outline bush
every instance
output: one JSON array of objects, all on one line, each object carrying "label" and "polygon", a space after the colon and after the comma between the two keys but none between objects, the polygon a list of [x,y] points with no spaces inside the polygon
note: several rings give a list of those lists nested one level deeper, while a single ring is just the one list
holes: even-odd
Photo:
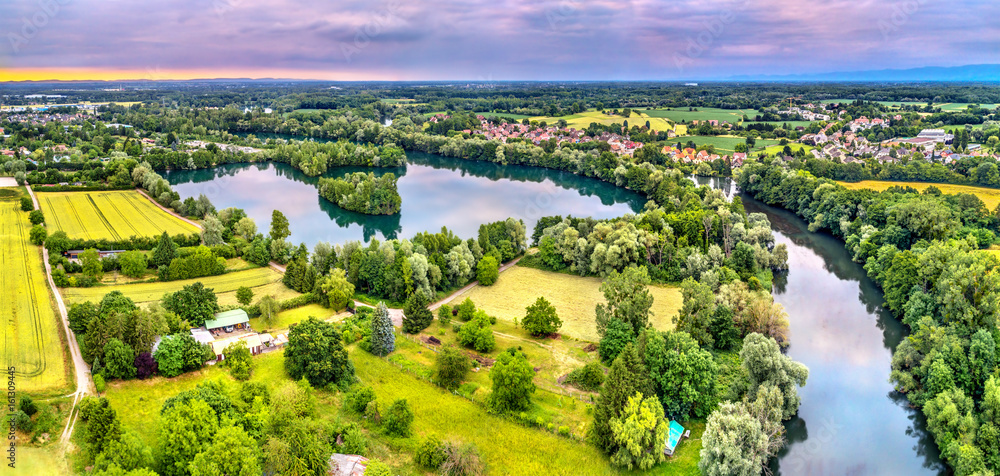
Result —
[{"label": "bush", "polygon": [[573,370],[566,378],[565,383],[571,385],[575,386],[583,390],[592,391],[598,390],[603,383],[605,378],[605,374],[597,362],[590,362],[583,367]]},{"label": "bush", "polygon": [[34,430],[34,425],[30,417],[24,412],[20,410],[17,410],[14,417],[15,422],[15,428],[19,431],[24,433],[31,434]]},{"label": "bush", "polygon": [[34,205],[32,200],[28,197],[25,196],[20,199],[21,210],[27,212],[34,210]]},{"label": "bush", "polygon": [[521,323],[521,327],[535,337],[547,336],[556,333],[561,326],[562,322],[559,318],[554,307],[543,297],[538,297],[535,303],[526,308],[526,314]]},{"label": "bush", "polygon": [[491,256],[484,256],[477,265],[477,279],[480,285],[489,286],[493,284],[497,281],[499,273],[499,265],[495,257]]},{"label": "bush", "polygon": [[242,341],[237,341],[227,346],[223,351],[224,359],[222,364],[230,368],[231,375],[238,380],[245,381],[250,378],[253,366],[252,356],[250,350],[244,345]]},{"label": "bush", "polygon": [[386,464],[376,459],[374,459],[369,461],[365,470],[364,473],[365,476],[392,476],[393,474],[391,468]]},{"label": "bush", "polygon": [[157,363],[153,358],[151,353],[144,352],[136,355],[134,363],[136,370],[136,378],[141,379],[145,379],[151,376],[157,372]]},{"label": "bush", "polygon": [[101,374],[93,374],[93,379],[97,393],[100,394],[104,392],[106,388],[106,384],[104,379]]},{"label": "bush", "polygon": [[448,455],[444,444],[433,435],[423,441],[417,451],[414,458],[415,463],[420,466],[428,469],[435,470],[439,469],[446,459]]},{"label": "bush", "polygon": [[473,348],[479,352],[491,352],[495,347],[495,338],[493,334],[490,322],[490,317],[482,310],[476,312],[475,318],[462,326],[458,333],[459,340],[462,345]]},{"label": "bush", "polygon": [[530,407],[531,395],[537,390],[533,380],[535,372],[524,354],[516,349],[511,348],[499,355],[496,362],[490,372],[490,376],[492,383],[492,392],[488,398],[488,405],[491,410],[498,413],[507,413],[526,410]]},{"label": "bush", "polygon": [[29,238],[32,243],[39,246],[43,244],[47,237],[47,231],[45,227],[37,224],[31,228],[29,232]]},{"label": "bush", "polygon": [[371,400],[367,405],[364,412],[364,418],[376,424],[380,423],[382,419],[380,406],[376,400]]},{"label": "bush", "polygon": [[441,474],[444,476],[479,476],[486,473],[484,464],[476,448],[472,443],[460,446],[453,443],[448,443],[445,448],[447,456],[441,467]]},{"label": "bush", "polygon": [[344,402],[344,406],[348,409],[359,414],[363,414],[368,406],[369,402],[375,401],[376,397],[373,388],[369,386],[360,385],[356,385],[345,395]]},{"label": "bush", "polygon": [[242,286],[237,289],[236,296],[237,300],[244,306],[248,306],[252,301],[254,294],[252,289],[246,286]]},{"label": "bush", "polygon": [[38,410],[37,406],[29,396],[24,395],[20,398],[19,407],[20,411],[25,413],[29,416],[33,416]]},{"label": "bush", "polygon": [[367,447],[367,441],[359,426],[355,424],[350,424],[342,430],[341,434],[342,444],[340,447],[340,451],[345,454],[365,454]]},{"label": "bush", "polygon": [[29,221],[34,225],[38,225],[43,224],[45,220],[43,212],[40,210],[32,210],[29,214]]},{"label": "bush", "polygon": [[475,315],[477,310],[474,304],[469,297],[465,299],[457,308],[457,316],[459,320],[463,322],[467,322],[471,320]]},{"label": "bush", "polygon": [[402,437],[406,437],[410,436],[411,430],[411,425],[414,419],[414,415],[407,402],[406,399],[400,399],[393,402],[384,416],[384,428],[387,434]]},{"label": "bush", "polygon": [[438,318],[441,324],[446,326],[450,323],[452,316],[452,309],[450,305],[444,304],[439,307],[437,312]]},{"label": "bush", "polygon": [[471,367],[471,360],[459,350],[453,347],[448,346],[443,348],[437,353],[436,360],[436,376],[439,384],[449,389],[454,390],[462,383]]}]

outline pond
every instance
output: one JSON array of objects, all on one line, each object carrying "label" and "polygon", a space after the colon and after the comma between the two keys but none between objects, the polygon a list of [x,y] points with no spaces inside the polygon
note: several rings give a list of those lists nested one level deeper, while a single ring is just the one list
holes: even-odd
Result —
[{"label": "pond", "polygon": [[[789,271],[775,280],[774,297],[789,313],[790,346],[787,354],[810,368],[808,384],[800,390],[802,402],[798,415],[786,424],[788,444],[771,467],[777,475],[927,475],[948,474],[932,437],[926,430],[923,414],[910,407],[905,396],[895,391],[889,380],[892,352],[907,333],[904,327],[883,305],[883,295],[859,264],[852,261],[843,242],[828,234],[808,232],[807,223],[788,211],[768,206],[745,195],[740,195],[747,211],[765,213],[770,220],[777,242],[788,246]],[[694,181],[730,192],[738,191],[732,180],[699,178]]]},{"label": "pond", "polygon": [[303,242],[310,248],[320,240],[336,244],[352,240],[368,241],[373,238],[409,238],[422,231],[438,232],[444,226],[463,238],[477,237],[479,225],[511,217],[524,220],[529,236],[540,217],[555,215],[591,216],[599,219],[618,217],[627,213],[641,211],[646,201],[644,196],[599,180],[544,168],[506,165],[447,158],[437,155],[409,152],[407,167],[382,168],[340,167],[329,171],[325,176],[338,177],[350,172],[371,171],[377,174],[393,173],[399,176],[398,187],[402,200],[401,213],[389,216],[371,216],[344,210],[318,195],[318,177],[309,177],[289,165],[280,163],[230,164],[211,169],[166,172],[162,175],[182,197],[205,194],[218,209],[229,207],[243,208],[257,223],[258,231],[267,234],[273,209],[278,209],[289,219],[291,234],[289,242],[296,244]]}]

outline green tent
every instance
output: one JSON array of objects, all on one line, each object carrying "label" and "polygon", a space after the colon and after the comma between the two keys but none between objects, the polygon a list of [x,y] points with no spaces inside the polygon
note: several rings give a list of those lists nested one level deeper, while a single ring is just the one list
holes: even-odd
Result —
[{"label": "green tent", "polygon": [[685,431],[684,427],[675,421],[671,420],[669,424],[668,435],[665,445],[664,453],[668,455],[673,455],[676,447]]}]

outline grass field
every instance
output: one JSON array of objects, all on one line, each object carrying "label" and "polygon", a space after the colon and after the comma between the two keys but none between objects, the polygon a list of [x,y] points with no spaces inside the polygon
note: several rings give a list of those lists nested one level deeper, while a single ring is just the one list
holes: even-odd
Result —
[{"label": "grass field", "polygon": [[714,108],[696,108],[698,111],[690,111],[686,108],[680,108],[640,110],[639,112],[646,114],[652,117],[664,118],[679,123],[681,122],[690,123],[694,120],[710,120],[727,121],[734,124],[742,122],[743,115],[747,115],[751,119],[760,112],[756,110],[750,109],[731,110]]},{"label": "grass field", "polygon": [[[250,319],[250,324],[253,329],[260,331],[268,331],[288,329],[290,325],[304,320],[310,317],[316,317],[325,320],[341,314],[336,311],[324,307],[318,304],[311,304],[305,306],[281,311],[275,324],[268,326],[262,324],[259,317]],[[255,294],[254,303],[259,299]]]},{"label": "grass field", "polygon": [[[808,145],[799,143],[789,143],[788,146],[794,152],[803,149],[808,153],[811,149],[812,151],[816,147]],[[784,147],[779,145],[772,145],[765,148],[764,152],[770,155],[773,155],[779,153],[783,153]]]},{"label": "grass field", "polygon": [[[679,141],[684,146],[688,141],[692,141],[699,146],[709,144],[714,145],[718,153],[733,153],[737,144],[745,143],[746,139],[742,137],[716,136],[686,136],[669,140],[666,143],[674,145]],[[767,139],[757,139],[753,151],[760,150],[770,146],[778,144],[779,140]]]},{"label": "grass field", "polygon": [[21,445],[17,447],[16,464],[14,470],[6,466],[4,474],[18,476],[60,476],[68,474],[72,474],[60,447],[54,443],[44,447],[32,447]]},{"label": "grass field", "polygon": [[26,213],[21,211],[19,201],[8,198],[0,199],[0,291],[0,315],[4,322],[4,335],[2,352],[4,368],[15,367],[15,383],[17,391],[33,393],[48,392],[64,388],[67,383],[67,364],[61,336],[64,331],[54,309],[45,275],[40,249],[29,242],[28,233],[31,226]]},{"label": "grass field", "polygon": [[883,191],[893,186],[910,187],[922,192],[927,188],[932,185],[936,187],[946,194],[954,194],[965,193],[975,195],[983,201],[988,210],[995,210],[1000,203],[1000,190],[991,188],[947,184],[920,182],[869,181],[862,181],[857,183],[839,182],[839,183],[849,189],[855,190],[862,189],[869,189],[879,191]]},{"label": "grass field", "polygon": [[[605,301],[599,289],[601,282],[599,278],[581,277],[516,266],[500,274],[499,280],[492,286],[477,286],[459,296],[451,302],[454,307],[468,297],[488,313],[509,322],[523,318],[526,307],[533,303],[539,296],[543,296],[552,303],[563,323],[560,333],[574,338],[595,342],[599,340],[594,321],[595,306]],[[656,329],[668,330],[673,328],[672,317],[677,314],[683,303],[679,288],[660,286],[649,286],[654,298],[652,324]]]},{"label": "grass field", "polygon": [[66,232],[70,239],[99,239],[120,240],[135,236],[156,236],[165,231],[170,235],[199,233],[197,228],[165,212],[135,191],[104,191],[100,192],[44,192],[36,193],[51,233],[60,230]]},{"label": "grass field", "polygon": [[62,294],[69,304],[87,301],[98,302],[109,292],[118,290],[137,303],[142,304],[160,300],[165,293],[177,291],[184,286],[199,282],[214,290],[218,297],[219,305],[234,305],[238,303],[234,292],[241,286],[251,287],[254,292],[254,301],[265,295],[272,295],[279,301],[299,296],[297,292],[288,288],[281,282],[282,274],[269,267],[261,267],[248,270],[228,273],[222,275],[175,281],[114,285],[116,286],[100,286],[88,288],[62,288]]},{"label": "grass field", "polygon": [[567,121],[567,126],[571,128],[582,129],[589,127],[591,123],[596,123],[604,125],[609,125],[617,123],[622,124],[627,120],[630,127],[634,125],[643,125],[649,120],[651,129],[659,131],[673,130],[674,126],[671,122],[659,117],[643,114],[637,111],[633,111],[632,115],[628,118],[620,115],[611,115],[600,112],[596,111],[588,111],[576,114],[558,117],[537,116],[530,119],[533,121],[546,121],[549,125],[553,125],[561,119]]}]

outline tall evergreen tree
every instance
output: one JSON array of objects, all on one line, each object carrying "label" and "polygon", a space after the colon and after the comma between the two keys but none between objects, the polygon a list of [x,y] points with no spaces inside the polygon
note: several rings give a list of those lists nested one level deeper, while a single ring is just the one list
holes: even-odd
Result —
[{"label": "tall evergreen tree", "polygon": [[372,353],[379,356],[385,356],[395,350],[395,338],[392,321],[387,308],[384,303],[380,301],[377,307],[372,321],[371,348]]},{"label": "tall evergreen tree", "polygon": [[433,314],[428,307],[428,297],[421,291],[416,289],[407,300],[404,309],[404,316],[402,326],[403,332],[414,334],[418,333],[428,327],[433,321]]},{"label": "tall evergreen tree", "polygon": [[634,396],[637,392],[645,396],[653,396],[654,392],[647,369],[640,358],[636,349],[632,344],[628,344],[617,357],[612,365],[607,378],[600,393],[594,413],[594,443],[608,454],[614,454],[617,450],[616,444],[610,423],[612,419],[620,418],[629,398]]},{"label": "tall evergreen tree", "polygon": [[159,240],[158,244],[152,253],[150,261],[152,265],[156,267],[163,266],[168,266],[172,260],[176,257],[178,247],[167,233],[165,230]]}]

